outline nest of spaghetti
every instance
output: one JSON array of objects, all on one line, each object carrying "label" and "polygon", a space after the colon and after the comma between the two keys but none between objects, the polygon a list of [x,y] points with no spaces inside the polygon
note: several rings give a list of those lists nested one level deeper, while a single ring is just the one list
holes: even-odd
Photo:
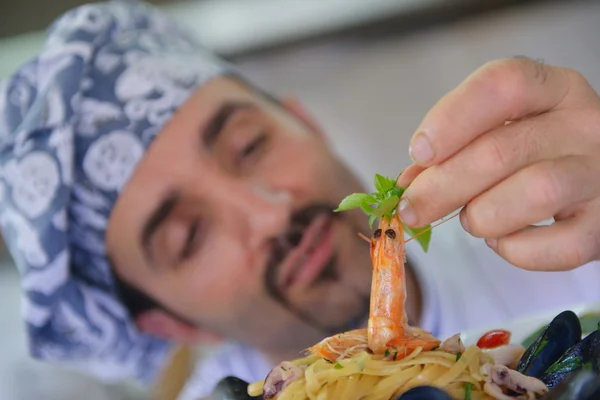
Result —
[{"label": "nest of spaghetti", "polygon": [[521,374],[507,366],[499,363],[500,359],[511,361],[507,364],[515,364],[525,349],[520,346],[507,346],[495,352],[483,350],[476,346],[463,347],[458,336],[449,339],[436,349],[424,351],[420,347],[403,357],[391,352],[384,355],[374,355],[366,349],[356,350],[351,354],[334,361],[325,359],[313,354],[290,362],[283,362],[273,369],[265,380],[250,385],[248,392],[251,396],[261,396],[265,399],[292,400],[311,399],[386,400],[393,399],[413,388],[425,385],[441,388],[451,399],[490,399],[503,397],[491,397],[494,392],[501,395],[508,390],[519,391],[527,397],[533,399],[549,390],[541,381]]},{"label": "nest of spaghetti", "polygon": [[[375,355],[368,349],[367,339],[356,332],[352,332],[353,346],[335,359],[328,359],[314,352],[292,361],[283,362],[272,369],[266,379],[248,386],[248,394],[266,399],[286,400],[319,399],[370,400],[414,399],[459,400],[494,399],[504,400],[527,399],[555,399],[588,400],[599,399],[600,393],[600,324],[592,333],[583,331],[578,316],[569,310],[559,314],[526,345],[510,343],[510,332],[499,330],[485,333],[475,345],[465,347],[458,334],[447,339],[436,348],[425,351],[419,347],[407,354],[388,352],[383,355]],[[327,339],[320,344],[327,345]]]}]

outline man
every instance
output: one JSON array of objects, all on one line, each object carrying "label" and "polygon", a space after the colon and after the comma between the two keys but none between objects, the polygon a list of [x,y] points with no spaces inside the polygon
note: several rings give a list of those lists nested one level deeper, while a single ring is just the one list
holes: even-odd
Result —
[{"label": "man", "polygon": [[[164,364],[170,343],[197,344],[212,340],[228,341],[213,358],[202,364],[182,397],[207,395],[218,380],[232,374],[246,380],[262,379],[270,367],[329,335],[366,324],[371,275],[369,254],[356,232],[370,233],[365,216],[359,212],[331,213],[345,195],[366,189],[334,155],[317,125],[295,101],[277,101],[249,83],[232,67],[204,51],[172,22],[150,7],[134,2],[111,2],[80,7],[66,14],[51,27],[47,44],[39,56],[3,84],[0,98],[3,195],[0,220],[5,238],[23,278],[24,312],[33,356],[78,368],[110,381],[133,377],[150,382]],[[407,275],[409,320],[440,336],[545,308],[562,307],[596,299],[600,270],[595,264],[556,274],[533,273],[523,269],[571,269],[598,258],[598,199],[600,184],[594,175],[600,167],[599,137],[600,103],[592,89],[573,71],[546,66],[527,60],[506,60],[485,66],[428,113],[410,149],[415,162],[400,178],[400,185],[412,184],[399,208],[408,225],[422,226],[465,204],[462,225],[522,270],[475,247],[466,261],[447,252],[458,246],[479,246],[480,240],[461,240],[444,225],[436,229],[431,254],[425,255],[410,243]],[[522,230],[529,224],[553,217],[560,222],[550,227]]]}]

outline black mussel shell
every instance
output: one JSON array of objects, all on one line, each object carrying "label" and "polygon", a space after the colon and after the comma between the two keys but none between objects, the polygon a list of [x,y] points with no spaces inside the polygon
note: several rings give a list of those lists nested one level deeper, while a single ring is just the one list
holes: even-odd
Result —
[{"label": "black mussel shell", "polygon": [[564,380],[543,396],[540,400],[596,400],[600,399],[600,374],[592,372],[592,371],[580,370]]},{"label": "black mussel shell", "polygon": [[444,391],[438,388],[431,386],[418,386],[407,391],[395,399],[398,400],[452,400],[452,397]]},{"label": "black mussel shell", "polygon": [[538,378],[570,348],[581,341],[582,331],[580,321],[577,315],[571,311],[564,311],[555,317],[534,342],[525,352],[518,363],[517,370],[525,375],[536,377]]},{"label": "black mussel shell", "polygon": [[559,358],[555,363],[550,366],[540,378],[550,389],[555,386],[575,372],[582,369],[600,373],[600,329],[589,335],[566,351],[564,355]]},{"label": "black mussel shell", "polygon": [[239,378],[232,376],[221,379],[215,388],[210,398],[212,400],[253,400],[260,399],[260,397],[253,397],[248,394],[248,389],[249,383]]}]

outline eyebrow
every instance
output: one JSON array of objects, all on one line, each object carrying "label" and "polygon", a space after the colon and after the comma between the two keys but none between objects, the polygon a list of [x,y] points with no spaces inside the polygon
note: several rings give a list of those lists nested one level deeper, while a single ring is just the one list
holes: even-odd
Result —
[{"label": "eyebrow", "polygon": [[250,109],[259,109],[256,105],[248,102],[230,101],[224,103],[213,115],[206,124],[202,132],[202,142],[206,148],[211,149],[217,140],[219,135],[222,131],[228,122],[238,111]]},{"label": "eyebrow", "polygon": [[154,263],[151,245],[152,238],[162,223],[166,220],[173,210],[179,200],[180,195],[174,192],[167,195],[156,208],[147,220],[141,232],[140,241],[146,257],[151,264]]}]

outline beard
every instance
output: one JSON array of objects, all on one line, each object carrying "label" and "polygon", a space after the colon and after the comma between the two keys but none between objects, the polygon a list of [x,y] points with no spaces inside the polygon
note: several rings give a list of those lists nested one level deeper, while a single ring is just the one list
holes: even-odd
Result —
[{"label": "beard", "polygon": [[[306,231],[316,218],[326,215],[334,221],[341,221],[350,225],[357,233],[361,229],[340,213],[334,213],[335,205],[323,202],[321,203],[314,203],[300,210],[292,215],[290,225],[286,232],[272,241],[272,251],[266,266],[264,276],[264,286],[269,296],[306,324],[328,336],[341,332],[352,330],[363,324],[369,314],[370,294],[366,294],[351,286],[346,287],[359,305],[354,313],[348,316],[343,322],[335,324],[321,323],[315,314],[319,312],[320,307],[313,307],[309,310],[304,309],[291,301],[287,293],[278,282],[281,267],[289,253],[299,246]],[[338,262],[339,258],[335,251],[317,276],[308,286],[305,290],[309,291],[319,286],[332,285],[343,285],[341,277],[342,271]]]}]

